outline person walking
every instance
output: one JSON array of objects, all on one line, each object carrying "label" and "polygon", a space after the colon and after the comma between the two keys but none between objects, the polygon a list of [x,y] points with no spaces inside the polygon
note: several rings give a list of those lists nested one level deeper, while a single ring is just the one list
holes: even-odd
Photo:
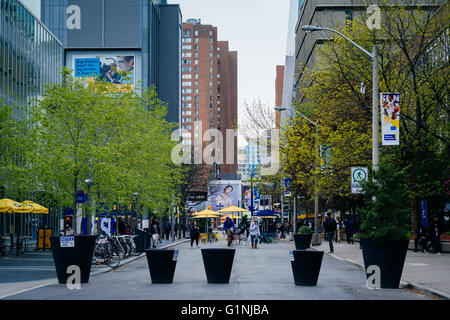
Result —
[{"label": "person walking", "polygon": [[338,244],[341,240],[340,239],[340,231],[342,224],[341,220],[340,222],[340,217],[336,217],[336,241]]},{"label": "person walking", "polygon": [[235,230],[235,226],[233,221],[227,216],[223,226],[224,226],[224,229],[227,235],[227,246],[230,247],[233,240],[233,234]]},{"label": "person walking", "polygon": [[429,251],[430,247],[433,246],[433,252],[437,254],[438,255],[440,255],[441,248],[440,239],[439,229],[438,220],[437,216],[433,216],[432,222],[430,223],[428,231],[428,237],[431,241],[429,245],[425,248],[425,251]]},{"label": "person walking", "polygon": [[199,239],[200,233],[199,228],[196,221],[195,220],[191,226],[190,231],[191,244],[191,248],[193,248],[194,239],[196,242],[197,249],[199,246]]},{"label": "person walking", "polygon": [[159,235],[161,231],[160,228],[158,220],[156,217],[154,217],[151,224],[150,229],[150,230],[152,237],[153,243],[152,247],[156,249],[156,245],[159,239]]},{"label": "person walking", "polygon": [[352,244],[354,243],[353,241],[354,225],[352,219],[348,218],[346,222],[345,221],[345,225],[346,239],[348,244]]},{"label": "person walking", "polygon": [[415,247],[414,252],[417,252],[418,250],[418,245],[420,245],[421,243],[422,249],[422,250],[425,254],[425,250],[427,241],[427,234],[425,228],[424,229],[421,223],[418,227],[414,241],[414,243]]},{"label": "person walking", "polygon": [[260,230],[256,220],[252,220],[252,222],[249,229],[250,233],[252,248],[257,248],[258,239],[260,236]]},{"label": "person walking", "polygon": [[279,225],[279,230],[281,234],[280,237],[280,239],[284,239],[285,237],[285,228],[286,230],[284,223],[281,223],[280,227]]},{"label": "person walking", "polygon": [[334,253],[333,240],[334,231],[336,231],[336,222],[331,214],[328,214],[328,215],[323,225],[327,236],[327,241],[328,239],[330,249],[329,253]]},{"label": "person walking", "polygon": [[167,220],[164,225],[164,229],[166,240],[169,240],[169,237],[171,229],[171,225],[169,221],[170,220]]},{"label": "person walking", "polygon": [[174,236],[175,238],[179,238],[178,232],[179,228],[179,226],[178,221],[174,226]]}]

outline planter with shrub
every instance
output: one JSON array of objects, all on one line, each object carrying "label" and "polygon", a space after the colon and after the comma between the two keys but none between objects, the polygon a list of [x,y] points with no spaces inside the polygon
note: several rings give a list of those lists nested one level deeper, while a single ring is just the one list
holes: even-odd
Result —
[{"label": "planter with shrub", "polygon": [[409,201],[409,192],[406,184],[407,180],[405,169],[399,170],[389,165],[380,165],[379,171],[370,171],[376,181],[363,182],[362,186],[365,193],[365,200],[366,208],[361,210],[362,214],[361,226],[359,235],[363,256],[367,279],[372,278],[374,267],[380,272],[379,288],[398,288],[400,281],[409,242],[409,236],[410,216],[408,203]]}]

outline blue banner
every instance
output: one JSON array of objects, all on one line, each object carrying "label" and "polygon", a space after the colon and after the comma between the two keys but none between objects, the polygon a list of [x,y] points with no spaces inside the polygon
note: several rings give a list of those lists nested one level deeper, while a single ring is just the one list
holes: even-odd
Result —
[{"label": "blue banner", "polygon": [[426,228],[427,226],[427,200],[422,200],[422,224],[423,228]]}]

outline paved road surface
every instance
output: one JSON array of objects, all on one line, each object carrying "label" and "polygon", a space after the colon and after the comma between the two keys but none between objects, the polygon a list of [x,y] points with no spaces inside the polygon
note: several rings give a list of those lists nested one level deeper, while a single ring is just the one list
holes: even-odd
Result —
[{"label": "paved road surface", "polygon": [[[430,299],[430,297],[407,289],[385,289],[373,290],[367,289],[364,275],[362,271],[349,264],[324,255],[319,281],[317,287],[303,287],[294,285],[289,256],[289,250],[293,250],[293,243],[281,242],[277,244],[261,244],[257,250],[243,245],[237,247],[231,278],[229,284],[207,284],[200,248],[191,249],[187,242],[178,246],[179,254],[173,284],[152,284],[145,256],[121,267],[113,271],[92,276],[89,284],[82,284],[81,290],[69,290],[65,285],[51,284],[4,298],[6,299],[55,299],[96,300],[100,299],[117,300],[169,300],[173,299],[182,300],[236,300],[240,299],[259,300],[286,300],[309,299],[315,300],[342,299],[360,300],[377,299],[401,300],[406,299]],[[203,247],[224,247],[224,243],[220,245],[203,245]]]}]

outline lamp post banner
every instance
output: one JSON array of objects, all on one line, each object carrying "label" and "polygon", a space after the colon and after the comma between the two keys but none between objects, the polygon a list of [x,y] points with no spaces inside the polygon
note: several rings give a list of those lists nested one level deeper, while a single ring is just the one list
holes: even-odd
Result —
[{"label": "lamp post banner", "polygon": [[400,114],[399,103],[400,97],[400,93],[380,93],[381,124],[382,140],[382,145],[399,145],[399,136]]}]

